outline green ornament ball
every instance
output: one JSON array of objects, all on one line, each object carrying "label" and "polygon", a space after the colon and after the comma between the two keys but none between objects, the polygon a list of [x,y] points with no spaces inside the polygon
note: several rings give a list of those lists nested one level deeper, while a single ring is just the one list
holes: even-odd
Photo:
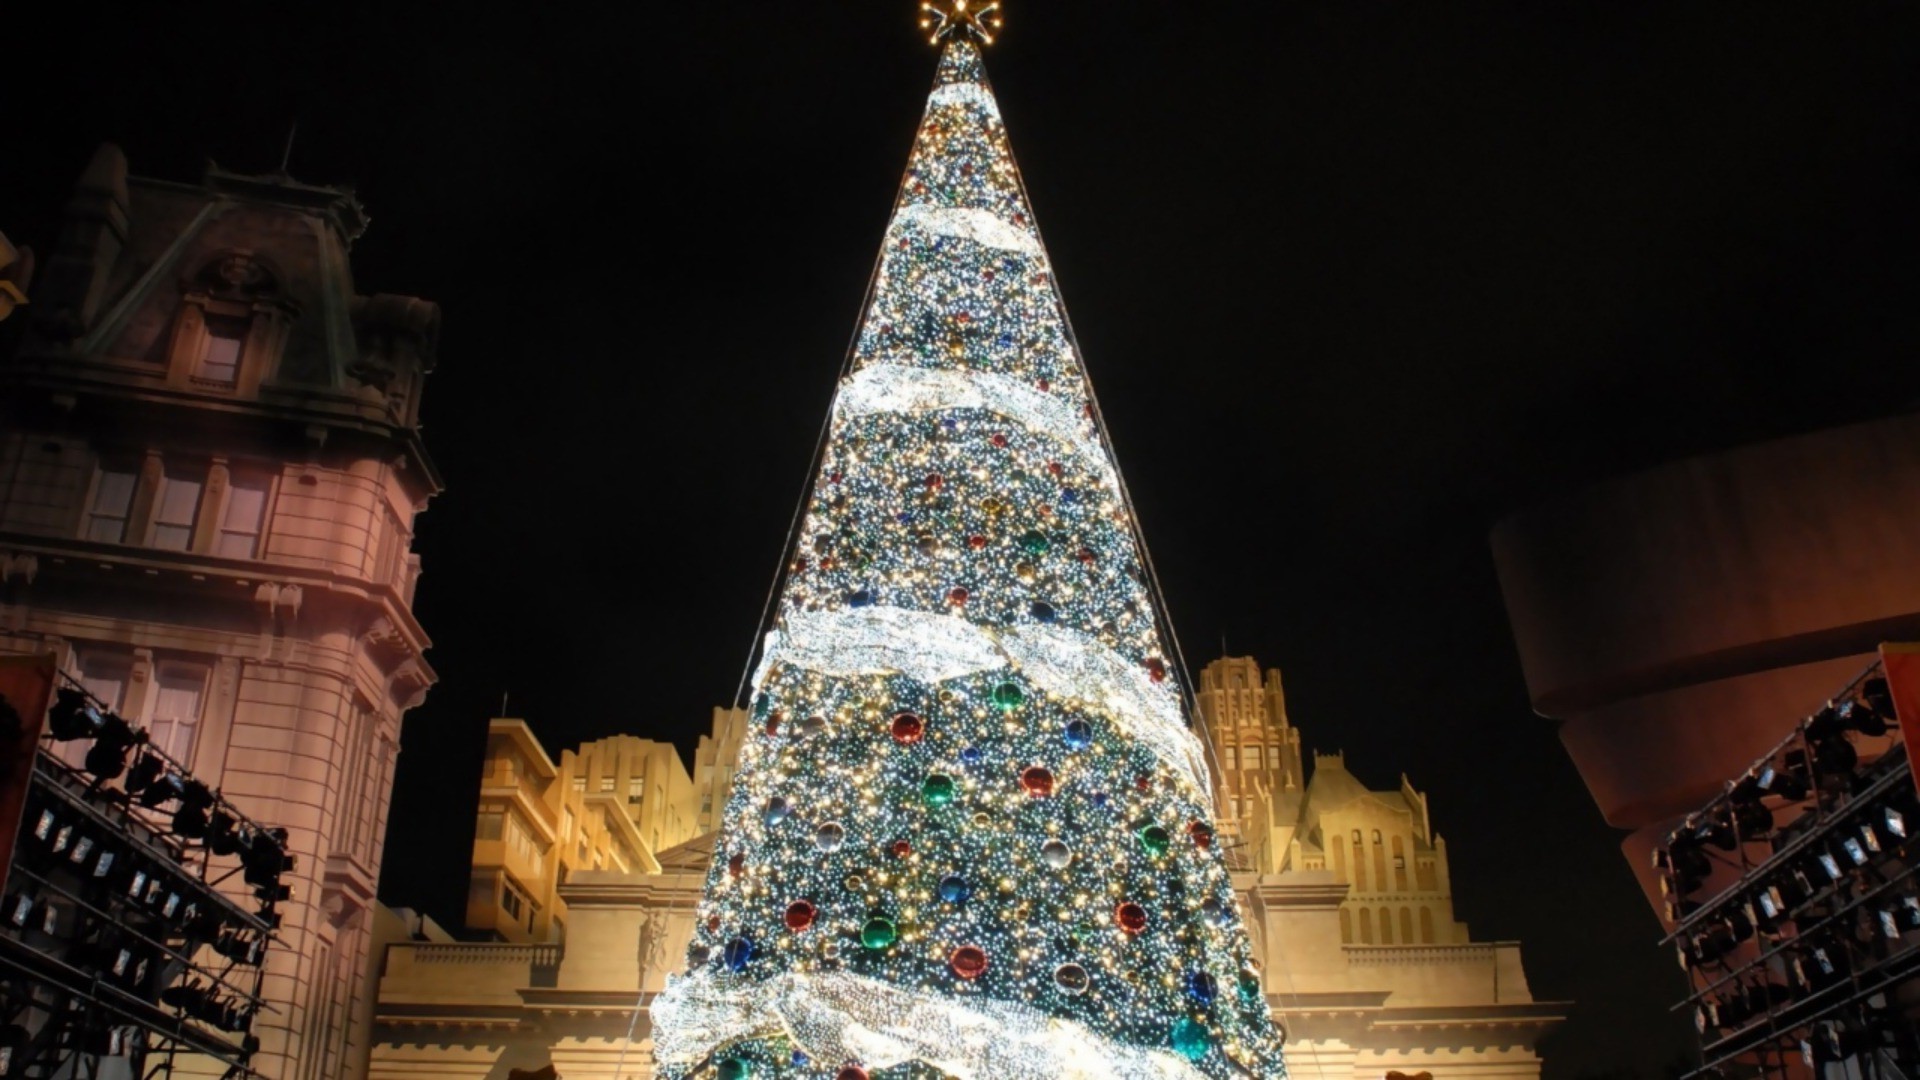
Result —
[{"label": "green ornament ball", "polygon": [[718,1080],[749,1080],[753,1073],[753,1067],[751,1062],[745,1059],[737,1058],[730,1058],[718,1063],[715,1074]]},{"label": "green ornament ball", "polygon": [[952,777],[944,774],[934,774],[927,777],[923,783],[922,796],[924,803],[930,807],[940,807],[952,803],[956,796],[956,786]]},{"label": "green ornament ball", "polygon": [[1182,1018],[1173,1025],[1169,1038],[1170,1044],[1175,1051],[1190,1061],[1197,1062],[1204,1058],[1212,1048],[1214,1040],[1204,1025],[1190,1018]]},{"label": "green ornament ball", "polygon": [[1259,1004],[1262,999],[1261,986],[1259,980],[1251,974],[1243,974],[1238,978],[1237,985],[1238,992],[1243,1003],[1250,1005]]},{"label": "green ornament ball", "polygon": [[1149,854],[1157,857],[1165,854],[1170,846],[1170,834],[1163,828],[1157,825],[1151,825],[1139,830],[1138,837],[1142,845]]},{"label": "green ornament ball", "polygon": [[1025,695],[1021,688],[1015,683],[1008,682],[997,685],[992,692],[992,702],[1003,711],[1010,712],[1019,707],[1025,701]]},{"label": "green ornament ball", "polygon": [[1045,554],[1050,549],[1050,543],[1046,536],[1037,530],[1029,530],[1019,538],[1018,544],[1021,549],[1031,555],[1037,556]]},{"label": "green ornament ball", "polygon": [[898,928],[892,920],[882,916],[875,916],[867,921],[861,932],[861,942],[865,948],[875,951],[883,950],[893,945],[898,938]]}]

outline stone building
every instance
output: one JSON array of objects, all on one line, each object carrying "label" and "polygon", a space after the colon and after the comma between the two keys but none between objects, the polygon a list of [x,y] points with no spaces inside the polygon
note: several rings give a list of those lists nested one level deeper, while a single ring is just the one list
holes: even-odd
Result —
[{"label": "stone building", "polygon": [[[1301,735],[1288,720],[1280,677],[1247,658],[1225,658],[1207,666],[1198,685],[1203,731],[1216,756],[1221,840],[1233,860],[1244,913],[1265,970],[1267,996],[1288,1034],[1289,1067],[1296,1078],[1380,1078],[1391,1072],[1429,1072],[1441,1080],[1530,1080],[1541,1073],[1537,1041],[1564,1016],[1565,1004],[1533,1001],[1515,942],[1474,942],[1454,916],[1444,841],[1432,830],[1425,797],[1403,778],[1397,790],[1372,791],[1348,772],[1341,755],[1313,755],[1311,773],[1304,768]],[[716,710],[712,732],[701,739],[686,804],[698,826],[684,842],[650,850],[651,864],[628,873],[603,861],[537,879],[529,889],[549,890],[567,914],[564,940],[524,939],[495,943],[424,940],[389,914],[370,1079],[504,1078],[509,1070],[553,1065],[566,1080],[642,1080],[653,1076],[645,1006],[683,962],[746,722],[740,710]],[[482,806],[494,805],[495,780],[538,751],[520,721],[495,721]],[[662,835],[664,806],[647,802],[634,811],[636,830]],[[493,880],[490,840],[476,840],[475,894]],[[523,864],[531,875],[561,856],[542,848]],[[558,786],[564,765],[541,783]]]},{"label": "stone building", "polygon": [[59,240],[39,274],[20,347],[0,370],[0,651],[54,652],[69,673],[258,822],[287,827],[295,863],[278,942],[268,955],[256,1067],[272,1080],[327,1080],[356,1073],[367,1048],[369,929],[402,717],[433,684],[425,635],[410,609],[420,564],[410,552],[414,518],[441,486],[418,436],[420,397],[437,348],[438,307],[413,297],[356,295],[348,255],[368,220],[351,191],[272,176],[240,176],[211,167],[197,184],[131,178],[120,150],[102,146],[81,177]]}]

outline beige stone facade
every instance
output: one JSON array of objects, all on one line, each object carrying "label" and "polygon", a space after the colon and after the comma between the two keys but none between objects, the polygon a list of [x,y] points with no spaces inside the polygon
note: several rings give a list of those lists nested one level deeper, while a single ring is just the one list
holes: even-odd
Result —
[{"label": "beige stone facade", "polygon": [[369,933],[402,717],[435,679],[422,656],[429,643],[410,609],[420,564],[410,552],[414,518],[440,486],[417,435],[420,394],[435,353],[439,309],[412,297],[355,295],[347,255],[366,218],[350,191],[210,170],[199,184],[131,179],[119,150],[104,146],[82,176],[61,238],[39,277],[22,345],[0,373],[0,651],[55,652],[68,672],[257,821],[287,827],[295,862],[279,940],[269,952],[256,1067],[272,1080],[329,1080],[361,1072],[370,1024]]},{"label": "beige stone facade", "polygon": [[[1245,917],[1264,966],[1268,997],[1288,1034],[1289,1071],[1299,1080],[1377,1080],[1394,1071],[1468,1080],[1539,1077],[1538,1039],[1564,1016],[1564,1004],[1533,1001],[1515,942],[1474,942],[1454,916],[1444,841],[1433,831],[1425,798],[1403,778],[1397,790],[1373,791],[1354,778],[1340,755],[1314,755],[1307,770],[1300,735],[1287,718],[1280,676],[1245,658],[1225,658],[1206,667],[1198,691],[1204,733],[1216,757],[1222,845],[1234,865]],[[682,963],[746,723],[740,710],[716,710],[712,732],[701,739],[687,804],[697,835],[652,852],[651,864],[628,873],[602,862],[541,879],[566,917],[565,939],[513,938],[514,943],[453,943],[397,934],[384,952],[371,1080],[504,1077],[509,1069],[553,1064],[566,1080],[644,1080],[653,1076],[645,1006]],[[482,806],[488,806],[505,758],[546,760],[520,721],[495,721]],[[658,830],[661,808],[650,803],[636,812],[635,828]],[[475,889],[496,872],[476,840]],[[610,743],[659,746],[631,738],[588,744],[583,757]]]}]

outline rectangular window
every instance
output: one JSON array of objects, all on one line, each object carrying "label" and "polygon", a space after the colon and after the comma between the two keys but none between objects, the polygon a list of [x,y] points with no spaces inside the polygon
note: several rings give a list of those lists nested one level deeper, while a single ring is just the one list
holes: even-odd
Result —
[{"label": "rectangular window", "polygon": [[476,826],[476,840],[496,841],[503,838],[504,816],[500,811],[483,811],[478,814]]},{"label": "rectangular window", "polygon": [[641,803],[644,790],[644,779],[636,777],[629,780],[629,789],[627,801],[630,805]]},{"label": "rectangular window", "polygon": [[599,791],[603,793],[610,793],[614,792],[616,784],[615,778],[611,776],[606,776],[601,779]]},{"label": "rectangular window", "polygon": [[1246,748],[1246,766],[1251,769],[1261,769],[1263,764],[1263,754],[1261,745],[1251,745]]},{"label": "rectangular window", "polygon": [[1239,765],[1238,754],[1238,749],[1233,746],[1229,746],[1224,749],[1225,769],[1232,770],[1238,769]]},{"label": "rectangular window", "polygon": [[562,840],[573,837],[577,822],[576,816],[571,808],[563,808],[563,825]]},{"label": "rectangular window", "polygon": [[262,478],[235,478],[230,485],[214,553],[227,557],[250,559],[257,555],[268,496],[268,483]]},{"label": "rectangular window", "polygon": [[94,651],[88,651],[81,659],[79,678],[84,689],[102,702],[109,711],[119,713],[123,711],[132,665],[131,658],[123,654]]},{"label": "rectangular window", "polygon": [[587,783],[586,777],[582,775],[576,775],[571,778],[571,785],[574,791],[585,794]]},{"label": "rectangular window", "polygon": [[130,509],[136,482],[136,474],[131,470],[110,469],[102,467],[96,475],[92,502],[89,509],[86,537],[91,540],[112,543],[125,542]]},{"label": "rectangular window", "polygon": [[202,478],[169,471],[162,480],[156,505],[152,545],[167,550],[186,551],[190,545],[204,484]]},{"label": "rectangular window", "polygon": [[190,766],[207,683],[208,670],[200,665],[168,662],[160,664],[156,676],[155,705],[147,726],[152,744],[179,762]]},{"label": "rectangular window", "polygon": [[235,320],[209,318],[206,323],[206,335],[204,347],[195,371],[196,378],[206,382],[229,386],[236,384],[239,359],[246,334],[246,324]]}]

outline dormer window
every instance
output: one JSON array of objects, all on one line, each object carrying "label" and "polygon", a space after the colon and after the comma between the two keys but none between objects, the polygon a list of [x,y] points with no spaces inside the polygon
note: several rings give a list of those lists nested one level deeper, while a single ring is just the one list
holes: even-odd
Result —
[{"label": "dormer window", "polygon": [[242,349],[248,329],[246,322],[235,319],[208,317],[200,356],[194,371],[194,379],[199,382],[226,387],[236,385]]}]

